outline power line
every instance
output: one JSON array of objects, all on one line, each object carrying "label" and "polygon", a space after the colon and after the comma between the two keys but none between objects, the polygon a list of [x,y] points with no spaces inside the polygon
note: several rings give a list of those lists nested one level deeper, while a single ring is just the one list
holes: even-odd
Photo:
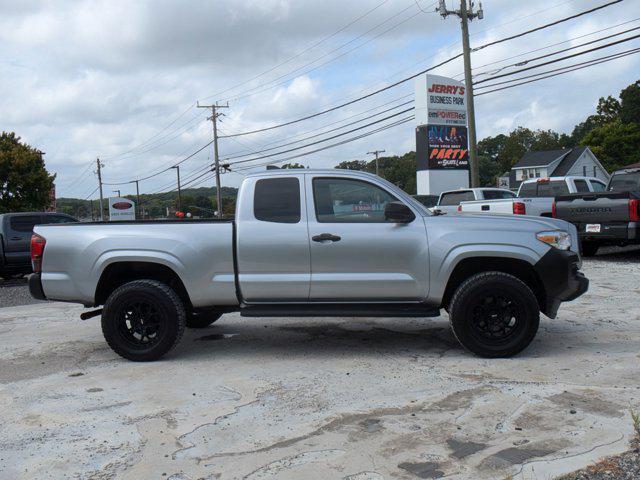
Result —
[{"label": "power line", "polygon": [[294,55],[272,67],[253,77],[233,86],[221,91],[204,98],[203,100],[207,100],[216,97],[253,81],[271,72],[297,58],[325,42],[329,40],[369,15],[388,2],[390,0],[384,0],[371,9],[348,23],[330,35],[324,38]]},{"label": "power line", "polygon": [[183,159],[173,164],[173,165],[153,174],[151,174],[145,177],[139,178],[133,180],[120,182],[103,182],[104,185],[122,185],[132,183],[136,181],[141,181],[149,179],[159,175],[169,170],[175,166],[180,165],[194,156],[199,153],[213,143],[213,139]]},{"label": "power line", "polygon": [[512,64],[504,66],[499,69],[491,71],[483,72],[474,75],[474,78],[483,75],[491,74],[492,75],[496,74],[505,69],[517,66],[523,66],[531,62],[552,56],[589,45],[605,40],[633,31],[639,30],[640,27],[637,27],[629,29],[623,31],[589,41],[578,45],[576,45],[547,54],[525,60]]},{"label": "power line", "polygon": [[[275,160],[265,164],[277,163],[303,157],[315,153],[346,144],[351,142],[374,134],[388,129],[408,122],[414,119],[413,115],[401,119],[373,130],[345,140],[316,149],[291,156]],[[256,158],[251,160],[245,160],[231,163],[230,166],[241,163],[257,160]],[[238,169],[232,169],[232,171],[237,170],[242,170],[247,169],[242,167]],[[247,166],[247,168],[253,168],[260,165],[253,165],[251,166]]]},{"label": "power line", "polygon": [[529,30],[494,41],[472,49],[472,51],[476,51],[501,43],[533,33],[565,22],[594,12],[622,2],[624,0],[615,0],[606,4],[587,10],[578,13],[558,20]]},{"label": "power line", "polygon": [[[219,138],[228,138],[248,135],[271,130],[294,124],[329,113],[344,107],[358,102],[388,90],[415,78],[423,74],[440,67],[462,56],[462,52],[426,69],[381,88],[352,100],[345,102],[333,107],[293,120],[279,124],[254,130],[227,135]],[[524,32],[491,42],[472,49],[473,52],[481,49],[535,32],[570,20],[621,2],[623,0],[616,0],[607,4],[578,13]]]},{"label": "power line", "polygon": [[[410,9],[416,5],[411,4],[410,6],[364,33],[349,42],[306,64],[265,84],[258,86],[246,91],[247,93],[239,94],[228,99],[234,101],[259,94],[288,83],[292,79],[280,80],[293,74],[300,75],[306,75],[326,65],[335,61],[373,41],[423,13],[419,11],[406,18],[377,34],[371,38],[342,53],[332,58],[301,73],[298,73],[303,69],[312,65],[318,61],[340,50],[351,43],[363,37],[380,26]],[[257,90],[266,85],[271,85],[267,87],[259,90]]]},{"label": "power line", "polygon": [[[640,37],[640,35],[628,37],[620,40],[596,47],[584,51],[569,55],[545,62],[516,70],[510,72],[496,75],[473,83],[475,84],[480,84],[491,80],[508,76],[518,73],[558,62],[571,58],[589,53],[616,45],[633,40]],[[551,54],[544,56],[546,57],[551,56]]]},{"label": "power line", "polygon": [[[319,135],[333,131],[334,129],[319,133],[319,131],[331,126],[338,124],[386,106],[396,102],[413,96],[415,94],[411,93],[393,99],[384,103],[367,109],[352,115],[350,115],[328,123],[316,128],[304,131],[287,137],[281,138],[267,142],[261,143],[260,147],[276,144],[282,141],[301,137],[317,131]],[[230,153],[225,159],[238,158],[233,156],[248,152],[256,153],[257,152],[247,145],[241,142],[237,138],[227,137],[227,138],[248,148],[247,149]],[[285,146],[287,145],[279,145],[279,147]],[[298,142],[290,142],[292,144]],[[301,139],[297,141],[304,141]]]},{"label": "power line", "polygon": [[164,131],[171,126],[181,118],[193,108],[195,107],[195,103],[190,105],[187,109],[182,112],[173,120],[167,125],[141,143],[134,147],[126,151],[113,155],[104,158],[113,158],[124,155],[144,145]]},{"label": "power line", "polygon": [[230,165],[232,165],[267,158],[292,152],[334,139],[367,128],[371,126],[414,110],[414,107],[411,107],[380,119],[350,130],[325,138],[300,146],[266,155],[260,156],[250,159],[231,162]]},{"label": "power line", "polygon": [[[624,22],[601,29],[597,30],[561,41],[531,50],[514,55],[498,60],[490,62],[480,65],[474,68],[481,68],[499,63],[533,53],[577,40],[589,36],[599,33],[631,23],[638,21],[640,17]],[[462,73],[455,76],[462,76]]]},{"label": "power line", "polygon": [[[580,66],[569,66],[565,67],[560,72],[540,77],[541,74],[533,75],[529,77],[523,77],[523,78],[539,77],[538,78],[520,82],[494,89],[475,94],[478,96],[487,94],[503,90],[549,78],[596,65],[628,56],[633,54],[640,53],[640,48],[636,48],[628,51],[615,54],[586,62],[582,62],[581,64],[575,64]],[[515,81],[519,79],[514,79],[511,81]]]},{"label": "power line", "polygon": [[[413,103],[413,99],[399,104],[395,106],[381,111],[377,113],[332,129],[313,135],[290,142],[261,150],[254,151],[250,153],[225,157],[224,160],[231,160],[248,156],[255,154],[259,154],[292,145],[315,138],[362,122],[409,104]],[[412,108],[399,113],[402,113],[414,109]],[[326,140],[320,140],[325,142]]]}]

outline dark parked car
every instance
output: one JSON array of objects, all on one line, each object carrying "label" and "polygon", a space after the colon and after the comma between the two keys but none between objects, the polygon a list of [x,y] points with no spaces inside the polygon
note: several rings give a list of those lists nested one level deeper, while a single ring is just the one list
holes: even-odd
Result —
[{"label": "dark parked car", "polygon": [[6,278],[31,272],[30,247],[30,241],[35,225],[78,222],[78,220],[68,215],[60,213],[38,212],[22,212],[18,213],[0,214],[0,277]]},{"label": "dark parked car", "polygon": [[586,256],[595,255],[600,246],[611,245],[623,246],[634,244],[640,244],[640,162],[614,172],[610,179],[605,192],[562,196],[556,198],[556,217],[571,222],[576,226],[582,244],[582,254]]}]

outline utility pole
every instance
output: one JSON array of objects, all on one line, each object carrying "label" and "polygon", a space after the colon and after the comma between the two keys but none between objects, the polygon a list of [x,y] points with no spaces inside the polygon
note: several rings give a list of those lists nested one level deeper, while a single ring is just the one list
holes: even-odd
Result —
[{"label": "utility pole", "polygon": [[137,207],[138,212],[141,212],[140,200],[139,185],[139,180],[135,180],[132,182],[136,184],[136,202],[138,209]]},{"label": "utility pole", "polygon": [[177,172],[177,176],[178,196],[178,211],[181,211],[181,190],[180,173],[180,169],[179,165],[175,165],[170,168],[175,168]]},{"label": "utility pole", "polygon": [[119,189],[111,191],[114,193],[117,193],[117,196],[120,197],[121,197],[121,190]]},{"label": "utility pole", "polygon": [[218,147],[217,122],[217,118],[223,114],[216,111],[221,108],[229,108],[228,103],[224,105],[213,104],[211,105],[200,105],[198,102],[197,107],[200,108],[210,108],[212,113],[211,117],[209,118],[212,122],[213,130],[214,156],[215,161],[214,165],[216,181],[216,195],[218,218],[222,218],[222,202],[220,176],[220,169]]},{"label": "utility pole", "polygon": [[375,155],[375,172],[378,177],[379,175],[379,162],[378,164],[379,155],[380,153],[384,153],[386,151],[384,150],[373,150],[375,151],[367,152],[368,155]]},{"label": "utility pole", "polygon": [[467,9],[467,0],[460,0],[460,10],[447,11],[445,0],[440,0],[439,7],[436,9],[444,19],[451,14],[456,15],[461,18],[461,25],[463,49],[464,68],[465,78],[465,91],[467,108],[469,132],[469,152],[471,172],[471,187],[479,187],[479,171],[477,153],[477,144],[473,87],[472,80],[472,71],[471,67],[468,22],[476,18],[483,19],[483,11],[481,2],[476,13],[473,12],[474,2],[470,1],[470,8]]},{"label": "utility pole", "polygon": [[99,207],[99,215],[100,221],[104,221],[103,206],[103,192],[102,185],[101,168],[105,165],[100,162],[99,158],[97,158],[97,170],[96,172],[98,177],[99,185],[100,200]]}]

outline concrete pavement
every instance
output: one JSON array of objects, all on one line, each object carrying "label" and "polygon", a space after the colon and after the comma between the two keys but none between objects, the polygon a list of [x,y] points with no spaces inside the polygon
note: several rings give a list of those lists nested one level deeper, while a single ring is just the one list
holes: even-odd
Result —
[{"label": "concrete pavement", "polygon": [[188,330],[180,346],[162,362],[138,364],[119,359],[103,342],[98,319],[79,321],[81,307],[59,303],[0,308],[0,478],[183,479],[342,479],[359,480],[435,478],[487,479],[494,478],[548,478],[583,466],[600,457],[625,450],[633,430],[628,410],[640,405],[640,252],[600,256],[586,261],[584,270],[592,283],[587,296],[561,307],[558,320],[543,319],[537,338],[525,352],[514,359],[484,360],[465,353],[450,332],[446,315],[433,319],[243,319],[231,313],[206,330]]}]

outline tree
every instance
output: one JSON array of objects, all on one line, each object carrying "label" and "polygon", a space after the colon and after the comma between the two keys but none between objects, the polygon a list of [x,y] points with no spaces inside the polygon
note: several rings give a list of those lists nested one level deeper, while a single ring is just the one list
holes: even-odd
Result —
[{"label": "tree", "polygon": [[489,187],[496,186],[497,182],[496,178],[502,174],[505,170],[501,170],[500,165],[493,159],[487,155],[480,155],[478,158],[480,178],[480,186]]},{"label": "tree", "polygon": [[[576,146],[573,138],[565,134],[559,134],[551,130],[533,130],[522,127],[518,127],[507,135],[501,134],[494,137],[488,137],[478,142],[478,152],[479,156],[486,156],[494,162],[500,174],[511,169],[514,164],[528,151],[552,150]],[[490,165],[494,168],[492,164],[485,162],[485,166]],[[488,174],[480,173],[486,177]]]},{"label": "tree", "polygon": [[620,96],[620,106],[619,117],[622,122],[627,123],[633,123],[640,124],[640,80],[638,80],[621,91]]},{"label": "tree", "polygon": [[307,168],[303,165],[295,162],[294,163],[290,163],[284,164],[279,168],[283,169],[302,169]]},{"label": "tree", "polygon": [[38,150],[20,141],[21,139],[13,133],[1,132],[0,142],[0,213],[23,211],[42,211],[49,205],[51,192],[55,176],[48,173],[41,155]]},{"label": "tree", "polygon": [[367,161],[361,160],[352,160],[348,161],[344,161],[339,163],[335,168],[339,169],[356,170],[365,171],[367,168]]},{"label": "tree", "polygon": [[623,123],[620,119],[597,127],[590,131],[583,140],[583,144],[587,145],[607,170],[612,171],[624,166],[635,163],[640,162],[640,125],[636,123]]}]

